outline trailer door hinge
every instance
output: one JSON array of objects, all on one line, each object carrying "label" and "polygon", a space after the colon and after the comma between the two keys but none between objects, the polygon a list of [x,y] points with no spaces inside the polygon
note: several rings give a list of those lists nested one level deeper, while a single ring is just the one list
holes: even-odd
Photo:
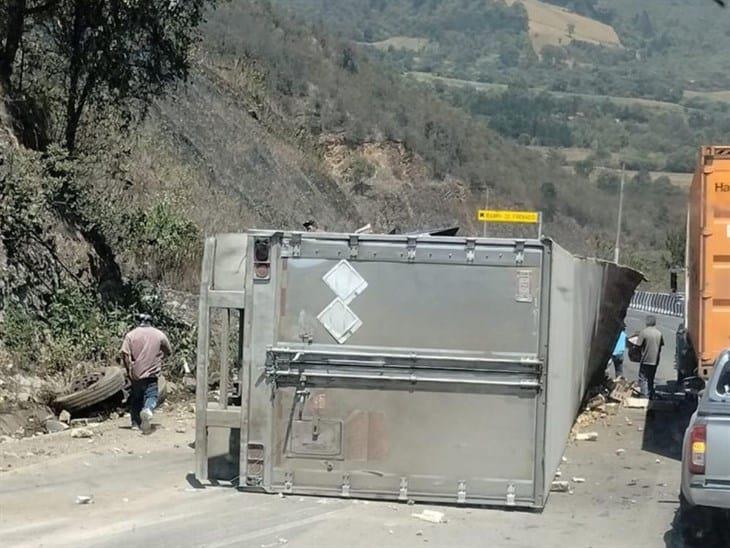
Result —
[{"label": "trailer door hinge", "polygon": [[344,497],[350,497],[350,475],[348,474],[343,474],[342,481],[341,492],[341,496]]},{"label": "trailer door hinge", "polygon": [[515,252],[515,262],[517,265],[521,265],[524,263],[524,259],[525,241],[523,240],[516,240],[515,243],[514,254]]},{"label": "trailer door hinge", "polygon": [[457,503],[463,504],[466,503],[466,484],[463,480],[458,483],[457,496]]},{"label": "trailer door hinge", "polygon": [[292,493],[293,491],[293,472],[289,471],[288,470],[285,474],[284,488],[284,492],[288,493]]},{"label": "trailer door hinge", "polygon": [[301,234],[293,234],[290,241],[291,251],[291,257],[300,257],[301,253],[301,245],[302,239]]},{"label": "trailer door hinge", "polygon": [[409,237],[407,240],[407,258],[409,262],[413,262],[416,257],[416,248],[417,240],[413,237]]},{"label": "trailer door hinge", "polygon": [[475,258],[476,238],[467,238],[466,243],[466,261],[470,264],[474,262]]},{"label": "trailer door hinge", "polygon": [[398,499],[402,501],[407,501],[408,497],[408,482],[407,477],[400,477],[400,487]]},{"label": "trailer door hinge", "polygon": [[506,496],[506,505],[509,506],[515,506],[516,491],[515,487],[513,483],[510,483],[508,486]]},{"label": "trailer door hinge", "polygon": [[350,258],[353,259],[357,257],[359,252],[359,239],[358,235],[350,235],[349,241],[350,253]]}]

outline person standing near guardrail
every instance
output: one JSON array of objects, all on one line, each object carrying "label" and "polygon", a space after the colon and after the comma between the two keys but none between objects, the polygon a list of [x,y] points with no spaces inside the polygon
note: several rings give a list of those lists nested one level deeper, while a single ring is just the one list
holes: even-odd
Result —
[{"label": "person standing near guardrail", "polygon": [[624,354],[626,350],[626,342],[627,338],[625,330],[625,324],[623,321],[621,325],[621,330],[613,350],[611,360],[614,366],[615,372],[615,378],[623,377],[623,368]]},{"label": "person standing near guardrail", "polygon": [[649,314],[646,318],[646,326],[639,334],[636,343],[641,349],[641,357],[638,377],[641,397],[653,399],[655,394],[654,385],[654,380],[657,368],[660,362],[661,350],[664,344],[663,336],[656,326],[656,317]]},{"label": "person standing near guardrail", "polygon": [[153,412],[157,405],[159,392],[158,387],[158,378],[161,372],[163,359],[171,354],[172,350],[167,336],[160,330],[152,326],[152,316],[140,313],[137,317],[139,325],[125,335],[121,350],[122,359],[131,382],[131,388],[129,398],[131,420],[133,429],[138,428],[144,433],[150,433]]}]

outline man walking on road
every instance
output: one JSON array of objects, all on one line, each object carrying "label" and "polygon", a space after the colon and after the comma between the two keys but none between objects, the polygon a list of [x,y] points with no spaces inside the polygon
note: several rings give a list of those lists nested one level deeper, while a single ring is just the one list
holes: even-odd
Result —
[{"label": "man walking on road", "polygon": [[656,318],[652,315],[646,316],[646,326],[638,335],[637,345],[641,347],[641,358],[638,378],[640,387],[641,397],[653,399],[655,394],[654,387],[654,380],[657,368],[660,362],[661,350],[664,344],[662,333],[656,327]]},{"label": "man walking on road", "polygon": [[125,335],[121,350],[122,358],[131,382],[131,389],[129,399],[132,428],[140,428],[143,433],[149,433],[151,429],[151,422],[158,398],[158,377],[161,372],[163,359],[172,353],[171,346],[165,334],[152,326],[152,317],[146,314],[138,314],[139,326]]}]

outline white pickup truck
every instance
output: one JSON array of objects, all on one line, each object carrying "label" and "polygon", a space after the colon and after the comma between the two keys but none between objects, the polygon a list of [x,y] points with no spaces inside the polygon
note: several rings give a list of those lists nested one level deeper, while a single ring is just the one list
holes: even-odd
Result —
[{"label": "white pickup truck", "polygon": [[682,476],[680,500],[682,521],[685,535],[692,539],[697,540],[705,535],[713,526],[713,522],[726,524],[730,513],[730,350],[724,350],[716,359],[712,374],[699,400],[697,409],[691,418],[684,437],[682,459]]}]

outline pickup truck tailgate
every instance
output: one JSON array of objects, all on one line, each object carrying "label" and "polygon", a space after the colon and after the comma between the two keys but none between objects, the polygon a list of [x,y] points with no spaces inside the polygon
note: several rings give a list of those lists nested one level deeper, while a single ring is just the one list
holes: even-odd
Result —
[{"label": "pickup truck tailgate", "polygon": [[707,424],[707,443],[705,483],[709,486],[725,486],[730,488],[730,456],[730,415],[714,415],[709,420]]}]

